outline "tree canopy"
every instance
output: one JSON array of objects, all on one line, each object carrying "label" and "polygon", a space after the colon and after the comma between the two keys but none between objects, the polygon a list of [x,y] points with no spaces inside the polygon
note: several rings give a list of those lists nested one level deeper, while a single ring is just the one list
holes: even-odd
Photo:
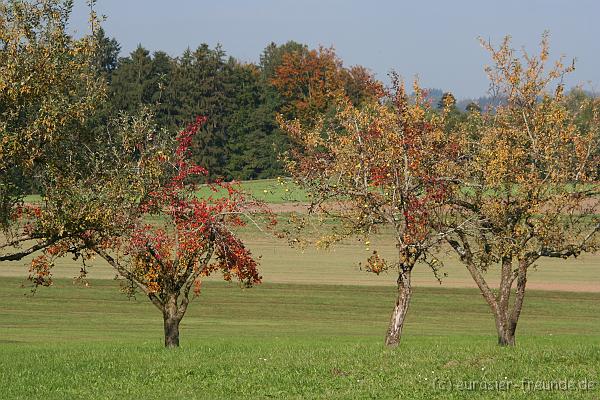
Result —
[{"label": "tree canopy", "polygon": [[[585,109],[569,112],[559,80],[574,68],[559,60],[549,67],[548,37],[544,34],[539,55],[526,54],[521,58],[512,50],[509,37],[497,48],[482,42],[491,55],[493,63],[487,70],[493,90],[507,99],[506,104],[481,112],[470,112],[467,119],[455,127],[451,134],[460,148],[460,167],[454,181],[453,195],[449,205],[452,211],[445,223],[451,232],[445,238],[466,266],[493,312],[497,327],[499,344],[514,345],[516,329],[523,303],[529,269],[542,257],[576,258],[580,253],[598,250],[599,212],[600,202],[596,171],[598,166],[598,126],[579,129],[577,123]],[[495,292],[487,283],[486,272],[495,267],[499,268],[499,288]],[[516,282],[515,300],[510,302],[513,286]]]}]

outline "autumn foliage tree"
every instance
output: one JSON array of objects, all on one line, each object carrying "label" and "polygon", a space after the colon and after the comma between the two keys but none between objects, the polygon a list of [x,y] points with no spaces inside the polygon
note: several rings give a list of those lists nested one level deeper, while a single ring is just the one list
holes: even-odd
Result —
[{"label": "autumn foliage tree", "polygon": [[[156,127],[154,116],[143,108],[135,115],[113,116],[102,129],[91,129],[89,123],[103,103],[105,87],[102,76],[96,69],[96,45],[93,34],[77,41],[65,33],[72,2],[48,0],[36,2],[14,1],[0,3],[2,89],[0,93],[0,193],[2,197],[2,231],[0,246],[0,261],[20,260],[30,255],[37,255],[30,263],[30,279],[34,287],[52,285],[52,267],[64,256],[69,255],[83,262],[79,278],[85,280],[92,257],[101,256],[129,283],[125,288],[141,290],[163,314],[166,347],[178,346],[179,340],[178,326],[193,296],[199,293],[202,278],[219,270],[226,280],[237,279],[245,285],[260,282],[256,262],[231,229],[245,222],[240,215],[262,210],[262,206],[247,198],[232,184],[213,183],[214,196],[198,199],[193,177],[207,174],[207,170],[191,162],[190,145],[206,118],[201,118],[174,138],[167,132]],[[16,186],[24,177],[34,177],[41,191],[41,202],[29,203],[23,201],[24,188]]]},{"label": "autumn foliage tree", "polygon": [[243,215],[265,210],[230,184],[215,183],[211,186],[215,194],[206,198],[197,198],[197,186],[192,183],[194,175],[206,175],[207,171],[191,162],[189,148],[192,139],[206,119],[202,117],[178,135],[175,142],[153,128],[151,115],[143,118],[122,117],[116,124],[104,153],[89,153],[91,160],[85,176],[71,174],[58,177],[41,204],[26,204],[15,208],[12,215],[13,230],[19,232],[18,239],[3,244],[2,260],[18,260],[38,250],[42,253],[33,259],[30,266],[30,279],[35,287],[52,285],[52,267],[67,254],[82,262],[79,279],[85,281],[92,259],[97,256],[103,258],[127,283],[122,287],[129,295],[139,289],[163,314],[166,347],[179,346],[179,325],[192,298],[199,294],[202,278],[219,271],[227,281],[236,280],[247,287],[260,281],[256,262],[232,229],[244,224]]},{"label": "autumn foliage tree", "polygon": [[279,65],[275,68],[275,72],[269,83],[278,90],[284,101],[281,113],[289,119],[295,118],[301,121],[306,125],[314,121],[315,116],[335,111],[335,99],[341,95],[345,95],[356,104],[366,100],[376,98],[381,87],[368,70],[360,66],[345,68],[341,60],[332,48],[319,47],[318,49],[309,50],[305,49],[290,51],[283,54]]},{"label": "autumn foliage tree", "polygon": [[[420,88],[415,84],[416,99],[411,99],[396,76],[394,89],[367,103],[356,107],[346,96],[338,96],[335,115],[325,124],[323,116],[314,126],[304,126],[299,120],[281,121],[296,147],[288,153],[287,166],[296,181],[309,192],[313,199],[310,211],[319,215],[326,215],[334,220],[334,228],[319,238],[319,243],[326,246],[352,236],[364,237],[365,242],[381,225],[393,229],[398,255],[396,259],[386,260],[375,250],[366,261],[365,270],[378,274],[392,270],[397,276],[397,297],[392,313],[385,341],[390,346],[398,345],[412,294],[411,273],[418,263],[428,264],[436,273],[441,265],[433,251],[441,240],[433,223],[445,212],[443,205],[447,197],[449,183],[445,178],[457,148],[444,133],[444,116],[433,112],[423,98]],[[448,156],[448,162],[441,162],[443,156]],[[302,226],[302,217],[295,219]]]},{"label": "autumn foliage tree", "polygon": [[[157,147],[152,143],[157,138],[134,144],[137,161],[136,176],[143,177],[144,182],[156,184],[137,187],[137,193],[130,191],[126,194],[142,195],[141,199],[112,197],[103,197],[103,201],[112,201],[96,210],[110,216],[103,229],[94,229],[86,220],[80,230],[72,229],[65,231],[66,236],[44,249],[43,254],[33,260],[30,279],[37,285],[51,285],[51,269],[57,259],[70,253],[84,262],[96,255],[108,262],[129,284],[125,288],[130,292],[139,289],[162,312],[164,323],[165,347],[179,347],[179,325],[192,298],[200,293],[202,279],[215,272],[221,272],[225,281],[236,279],[246,287],[261,282],[256,261],[233,231],[232,227],[243,225],[242,215],[262,209],[260,205],[248,199],[231,184],[216,183],[211,186],[215,193],[215,197],[197,198],[198,186],[192,183],[194,175],[207,175],[207,170],[189,161],[191,141],[207,118],[200,118],[177,136],[175,151],[169,152],[169,146]],[[31,221],[34,231],[47,211],[39,208],[40,218]],[[110,179],[104,183],[111,185],[113,193],[119,187]],[[91,219],[93,215],[85,214],[82,218]],[[84,276],[88,270],[82,269]]]},{"label": "autumn foliage tree", "polygon": [[[548,67],[548,35],[544,35],[539,55],[519,55],[511,48],[508,36],[498,48],[482,42],[491,55],[493,63],[487,70],[494,94],[507,98],[506,104],[481,112],[471,112],[466,120],[453,131],[454,139],[460,146],[459,160],[461,167],[453,185],[453,194],[448,204],[450,211],[445,223],[450,233],[444,237],[468,269],[494,316],[500,345],[514,345],[516,329],[524,302],[529,270],[542,258],[552,257],[565,259],[598,249],[599,211],[599,187],[595,174],[598,167],[597,140],[597,127],[577,127],[577,112],[569,112],[564,102],[562,77],[574,68],[559,61]],[[487,282],[496,267],[500,285],[495,289]]]}]

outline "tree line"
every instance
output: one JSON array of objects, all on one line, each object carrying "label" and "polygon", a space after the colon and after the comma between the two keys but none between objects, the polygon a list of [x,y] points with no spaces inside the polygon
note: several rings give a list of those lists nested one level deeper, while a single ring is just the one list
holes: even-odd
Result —
[{"label": "tree line", "polygon": [[[97,33],[98,48],[95,62],[100,72],[108,81],[108,97],[105,111],[107,116],[122,112],[134,113],[144,106],[151,111],[159,128],[164,128],[173,134],[200,115],[208,116],[209,120],[193,143],[192,153],[194,160],[209,169],[211,178],[244,180],[276,177],[285,174],[279,155],[289,149],[289,139],[276,122],[276,116],[307,118],[317,113],[332,109],[323,93],[343,89],[356,105],[376,95],[376,81],[371,72],[362,66],[345,67],[332,48],[309,49],[306,45],[292,41],[279,45],[271,42],[262,53],[258,64],[244,63],[227,54],[221,46],[211,48],[206,44],[185,51],[179,57],[172,57],[163,51],[150,52],[140,45],[128,56],[120,57],[120,46],[116,39],[107,37],[100,28]],[[469,111],[493,108],[507,100],[499,96],[485,96],[475,100],[457,100],[451,93],[436,89],[424,89],[425,97],[436,109],[442,109],[445,100],[451,101],[454,119],[466,119]],[[574,88],[566,100],[573,109],[581,107],[593,94]],[[105,119],[98,119],[99,128]]]},{"label": "tree line", "polygon": [[154,116],[157,126],[174,134],[200,115],[208,116],[208,120],[194,141],[192,148],[193,159],[210,171],[209,178],[246,180],[250,179],[271,178],[285,173],[278,156],[290,146],[287,135],[279,129],[275,116],[279,114],[303,116],[326,107],[324,102],[302,106],[305,99],[319,97],[319,93],[344,86],[358,103],[368,95],[368,89],[363,86],[363,77],[372,75],[362,67],[346,68],[332,49],[310,49],[305,45],[292,41],[279,45],[272,43],[265,48],[258,64],[244,63],[227,54],[218,44],[214,49],[203,43],[194,50],[188,48],[179,57],[172,57],[162,51],[150,52],[140,45],[127,57],[120,57],[120,46],[114,38],[108,38],[101,28],[97,33],[98,48],[95,62],[99,72],[108,82],[108,95],[105,107],[106,117],[97,119],[99,129],[109,116],[120,112],[135,113],[142,108],[148,109]]},{"label": "tree line", "polygon": [[[279,45],[271,43],[263,50],[258,64],[244,63],[227,54],[221,46],[211,48],[205,43],[194,50],[188,49],[180,56],[172,57],[163,51],[150,52],[140,45],[128,56],[120,57],[120,46],[116,39],[107,37],[101,28],[98,32],[99,49],[96,61],[99,69],[109,82],[108,114],[121,111],[134,112],[145,106],[152,111],[159,126],[174,132],[189,123],[198,115],[207,115],[211,118],[195,142],[193,152],[195,160],[209,168],[212,177],[241,180],[271,178],[286,173],[277,155],[289,148],[289,140],[275,121],[275,115],[299,106],[298,99],[315,95],[315,88],[310,85],[320,79],[331,88],[341,83],[356,103],[372,95],[362,82],[365,77],[374,78],[368,70],[360,66],[345,67],[332,49],[311,50],[305,45],[292,41]],[[496,96],[483,96],[474,100],[457,100],[452,96],[457,116],[466,117],[468,110],[493,108],[507,99]],[[426,89],[426,98],[437,108],[442,109],[442,98],[452,94],[438,89]],[[580,106],[585,99],[594,97],[592,93],[575,88],[567,100],[575,107]],[[286,87],[291,77],[303,74],[309,78],[296,87]],[[326,71],[327,67],[339,70],[334,75]]]}]

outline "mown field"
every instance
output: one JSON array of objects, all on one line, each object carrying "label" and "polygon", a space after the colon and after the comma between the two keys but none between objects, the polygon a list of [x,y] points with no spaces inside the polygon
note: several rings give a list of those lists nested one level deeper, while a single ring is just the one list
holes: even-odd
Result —
[{"label": "mown field", "polygon": [[[442,286],[422,265],[415,270],[415,292],[400,348],[388,350],[382,344],[395,293],[393,274],[369,275],[357,267],[374,249],[393,257],[394,245],[391,236],[383,234],[373,238],[369,251],[361,241],[349,241],[329,251],[291,249],[285,242],[248,228],[241,232],[247,244],[261,260],[264,283],[249,290],[213,279],[204,282],[202,294],[191,306],[181,326],[182,348],[170,352],[162,347],[162,315],[142,297],[131,300],[121,293],[112,269],[98,261],[90,270],[90,286],[74,285],[71,278],[77,274],[80,265],[67,257],[55,266],[55,285],[31,295],[26,280],[26,262],[4,263],[0,270],[0,399],[158,399],[169,398],[212,399],[457,399],[469,398],[542,399],[600,399],[600,255],[588,255],[575,260],[544,260],[530,273],[529,290],[518,330],[517,348],[498,348],[492,316],[465,270],[451,254],[440,253],[445,263]],[[277,180],[254,182],[249,190],[275,204],[287,203],[290,191],[298,201],[307,200]]]},{"label": "mown field", "polygon": [[[383,349],[382,340],[394,292],[392,287],[283,284],[267,283],[247,291],[221,282],[208,282],[181,326],[182,348],[171,352],[162,348],[161,314],[143,299],[129,300],[119,292],[117,281],[94,279],[89,287],[74,287],[69,280],[58,280],[54,287],[40,291],[34,296],[27,296],[19,278],[2,278],[0,325],[0,389],[3,399],[126,398],[188,398],[211,399],[252,398],[325,398],[330,399],[457,398],[598,398],[600,386],[588,387],[600,380],[600,293],[531,291],[519,330],[518,346],[510,350],[496,347],[492,320],[475,289],[417,288],[401,346],[394,350]],[[535,390],[535,381],[548,382],[555,380],[589,381],[585,390]],[[513,385],[507,390],[459,387],[470,382],[488,385]]]}]

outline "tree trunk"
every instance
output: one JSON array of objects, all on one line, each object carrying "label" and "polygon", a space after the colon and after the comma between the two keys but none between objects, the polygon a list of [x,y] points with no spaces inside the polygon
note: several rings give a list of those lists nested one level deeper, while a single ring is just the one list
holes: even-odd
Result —
[{"label": "tree trunk", "polygon": [[177,318],[171,318],[164,315],[164,333],[165,337],[164,339],[165,347],[170,348],[174,348],[179,347],[179,326],[180,320]]},{"label": "tree trunk", "polygon": [[411,271],[409,270],[403,271],[399,274],[398,281],[398,294],[395,307],[392,313],[385,341],[386,346],[395,347],[399,344],[402,332],[404,321],[406,316],[412,293],[411,280]]},{"label": "tree trunk", "polygon": [[523,306],[527,279],[527,271],[531,262],[525,259],[519,261],[519,266],[517,278],[517,285],[514,304],[510,313],[508,306],[503,314],[499,314],[496,316],[498,332],[498,344],[501,346],[515,346],[516,342],[515,338],[516,330],[521,311]]},{"label": "tree trunk", "polygon": [[[507,318],[503,318],[502,317],[503,321],[497,321],[496,326],[497,324],[498,338],[498,344],[501,346],[515,346],[515,329],[508,323]],[[514,327],[516,328],[516,324]]]},{"label": "tree trunk", "polygon": [[170,348],[174,348],[179,347],[179,324],[182,318],[178,315],[177,300],[177,295],[170,295],[165,305],[163,310],[164,328],[164,339],[165,347]]},{"label": "tree trunk", "polygon": [[512,267],[512,257],[504,257],[502,260],[502,266],[500,284],[500,292],[498,298],[494,295],[477,266],[474,262],[474,258],[471,252],[465,235],[459,231],[458,234],[463,245],[454,240],[446,239],[452,248],[459,254],[462,262],[464,263],[491,309],[495,319],[498,338],[498,344],[501,346],[515,346],[515,334],[518,322],[523,305],[527,278],[527,273],[529,266],[540,256],[536,254],[528,256],[519,259],[518,269],[516,278],[517,284],[514,303],[511,310],[510,303],[510,296],[514,279]]}]

